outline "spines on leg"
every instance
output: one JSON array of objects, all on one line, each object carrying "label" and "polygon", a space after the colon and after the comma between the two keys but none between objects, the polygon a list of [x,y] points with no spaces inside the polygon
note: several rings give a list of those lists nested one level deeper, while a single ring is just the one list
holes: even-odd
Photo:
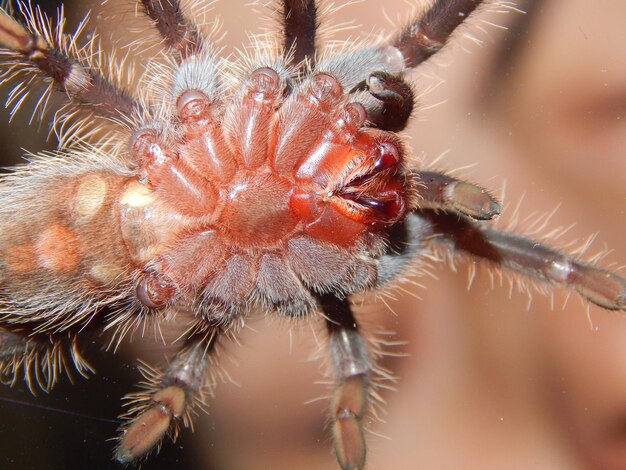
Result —
[{"label": "spines on leg", "polygon": [[0,327],[0,382],[13,384],[19,379],[21,375],[31,393],[36,394],[37,389],[49,392],[64,374],[72,378],[72,370],[85,377],[93,371],[91,367],[82,357],[75,336],[66,334],[57,336],[44,334],[26,335],[18,329],[14,332]]},{"label": "spines on leg", "polygon": [[401,54],[407,67],[412,68],[417,66],[441,50],[455,29],[464,22],[477,7],[482,4],[484,0],[436,0],[430,8],[421,16],[413,21],[394,38],[390,43],[392,47],[397,49]]},{"label": "spines on leg", "polygon": [[352,313],[349,301],[330,294],[319,297],[320,306],[327,319],[326,323],[329,335],[331,357],[336,377],[336,386],[333,394],[330,411],[335,452],[342,470],[359,470],[365,468],[366,446],[363,421],[367,413],[370,393],[371,368],[368,350],[359,332],[357,322]]},{"label": "spines on leg", "polygon": [[425,219],[431,225],[431,229],[436,241],[440,241],[454,249],[492,262],[499,266],[524,274],[532,278],[575,290],[584,298],[606,309],[613,310],[626,310],[626,279],[616,274],[577,260],[539,242],[513,234],[493,229],[485,225],[479,224],[459,215],[442,212],[437,213],[427,210],[417,212],[416,216]]},{"label": "spines on leg", "polygon": [[16,110],[31,90],[38,77],[51,82],[37,105],[45,109],[49,94],[55,87],[66,93],[71,101],[80,105],[94,115],[117,121],[127,120],[135,110],[137,105],[131,96],[110,78],[105,77],[105,70],[100,70],[99,55],[92,52],[100,47],[92,39],[86,45],[80,46],[77,38],[87,22],[83,22],[75,34],[69,35],[62,32],[65,21],[61,10],[55,27],[40,9],[20,3],[20,9],[27,22],[26,26],[19,23],[4,11],[0,11],[0,44],[4,49],[1,54],[5,69],[2,75],[2,80],[21,80],[8,98]]},{"label": "spines on leg", "polygon": [[143,368],[145,381],[140,384],[144,390],[127,396],[129,411],[124,417],[129,420],[122,429],[115,451],[115,458],[121,463],[130,463],[142,458],[152,451],[158,448],[164,436],[168,433],[175,441],[181,423],[186,427],[192,427],[192,419],[197,407],[204,408],[207,391],[207,368],[209,364],[209,356],[215,349],[218,331],[192,338],[178,354],[164,372]]}]

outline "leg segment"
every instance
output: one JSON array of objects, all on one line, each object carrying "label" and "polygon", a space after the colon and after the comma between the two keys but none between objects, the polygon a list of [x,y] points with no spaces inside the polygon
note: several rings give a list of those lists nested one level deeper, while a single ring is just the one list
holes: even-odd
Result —
[{"label": "leg segment", "polygon": [[[117,119],[131,114],[135,105],[133,99],[116,85],[103,77],[89,64],[86,56],[83,61],[74,54],[77,50],[74,42],[59,31],[51,31],[47,20],[39,10],[23,9],[30,23],[30,30],[19,23],[5,12],[0,9],[0,46],[8,50],[2,54],[9,67],[2,78],[9,78],[22,74],[40,74],[49,78],[74,101],[88,107],[90,111],[100,116]],[[63,24],[64,20],[60,17],[59,24]],[[30,83],[32,79],[24,81]]]},{"label": "leg segment", "polygon": [[333,364],[338,382],[332,397],[331,412],[334,446],[337,458],[342,470],[355,470],[364,468],[366,453],[363,419],[366,414],[369,396],[370,376],[370,366],[367,348],[358,330],[358,325],[351,311],[348,299],[340,299],[331,294],[319,297],[319,303],[326,316]]},{"label": "leg segment", "polygon": [[576,290],[584,298],[604,308],[611,310],[626,310],[626,279],[615,274],[578,261],[538,242],[505,232],[498,231],[455,214],[425,210],[416,212],[415,216],[427,220],[430,224],[437,241],[444,242],[452,248],[487,260],[537,279]]},{"label": "leg segment", "polygon": [[381,102],[382,106],[376,110],[368,109],[368,119],[374,127],[388,131],[398,132],[405,128],[413,110],[414,104],[414,94],[412,89],[401,77],[392,75],[384,72],[374,72],[367,79],[365,83],[365,89],[375,98]]},{"label": "leg segment", "polygon": [[390,44],[400,52],[407,67],[411,68],[415,67],[439,51],[445,44],[452,33],[483,1],[479,0],[436,0],[428,11],[405,28]]},{"label": "leg segment", "polygon": [[283,0],[282,4],[282,17],[284,28],[284,54],[290,57],[290,65],[297,65],[306,59],[312,62],[316,51],[315,42],[318,25],[317,16],[317,8],[315,0]]},{"label": "leg segment", "polygon": [[474,184],[459,180],[447,175],[435,172],[425,171],[420,171],[412,173],[418,180],[418,191],[420,198],[419,207],[423,209],[430,208],[459,213],[477,220],[488,220],[500,214],[501,207],[486,190]]},{"label": "leg segment", "polygon": [[219,331],[214,331],[188,340],[165,371],[143,370],[146,380],[142,385],[145,391],[129,395],[131,409],[128,414],[130,421],[122,429],[115,452],[115,458],[121,463],[129,463],[143,457],[153,449],[157,448],[165,434],[169,432],[173,439],[176,439],[181,419],[184,426],[192,426],[193,406],[204,406],[204,397],[206,385],[206,370],[209,363],[207,356],[214,351]]},{"label": "leg segment", "polygon": [[196,54],[202,49],[202,38],[196,26],[182,14],[179,0],[141,0],[140,3],[145,14],[152,20],[163,39],[165,44],[170,50],[179,52],[181,60]]}]

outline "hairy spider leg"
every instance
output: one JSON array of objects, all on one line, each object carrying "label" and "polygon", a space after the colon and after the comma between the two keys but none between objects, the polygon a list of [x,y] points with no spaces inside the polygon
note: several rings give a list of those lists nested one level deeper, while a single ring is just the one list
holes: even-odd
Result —
[{"label": "hairy spider leg", "polygon": [[444,47],[454,30],[466,20],[484,0],[436,0],[430,8],[401,31],[389,44],[400,52],[407,68],[414,68],[435,54]]},{"label": "hairy spider leg", "polygon": [[171,51],[176,52],[180,61],[188,57],[199,53],[202,49],[204,41],[195,24],[183,15],[179,0],[139,0],[144,13],[154,22],[154,25],[162,37],[164,45]]},{"label": "hairy spider leg", "polygon": [[[79,57],[73,40],[62,32],[61,25],[54,31],[38,8],[32,9],[24,4],[19,3],[21,11],[28,21],[28,27],[23,26],[3,10],[0,10],[0,46],[12,51],[3,58],[10,66],[2,78],[22,73],[27,74],[36,74],[52,79],[57,88],[64,92],[71,101],[81,105],[96,115],[116,120],[129,117],[138,105],[128,92],[122,89],[119,85],[104,77],[88,63],[86,51]],[[21,98],[17,103],[16,108],[21,102]]]},{"label": "hairy spider leg", "polygon": [[435,242],[442,244],[451,250],[458,250],[489,261],[495,264],[545,282],[576,290],[582,297],[606,309],[613,310],[624,310],[626,306],[626,279],[618,275],[579,261],[539,242],[513,234],[496,230],[486,225],[474,222],[467,218],[458,214],[443,212],[434,212],[430,210],[418,210],[411,216],[424,219],[428,222]]},{"label": "hairy spider leg", "polygon": [[147,367],[142,370],[145,381],[141,384],[144,390],[125,396],[129,410],[123,417],[128,421],[120,430],[120,434],[115,451],[115,458],[121,463],[127,464],[146,456],[151,451],[158,448],[164,436],[168,433],[174,441],[177,438],[181,421],[185,427],[192,427],[192,417],[198,412],[193,408],[206,406],[205,399],[211,388],[208,383],[209,356],[215,353],[217,340],[221,333],[219,329],[205,330],[188,339],[175,356],[165,371],[157,371]]},{"label": "hairy spider leg", "polygon": [[[442,49],[455,29],[464,22],[471,13],[481,4],[483,0],[437,0],[428,10],[414,20],[389,42],[380,48],[381,53],[387,56],[387,63],[394,64],[401,62],[406,69],[414,68]],[[401,72],[391,73],[386,68],[378,68],[355,87],[353,91],[367,89],[374,99],[367,108],[369,120],[373,126],[385,130],[397,132],[405,128],[415,105],[415,97],[410,85],[406,83]]]},{"label": "hairy spider leg", "polygon": [[420,209],[430,208],[435,210],[441,210],[453,213],[462,214],[473,219],[482,220],[489,220],[500,214],[501,208],[499,203],[483,188],[475,184],[460,180],[450,176],[436,172],[428,171],[414,171],[413,175],[419,181],[418,192],[420,198],[418,205]]},{"label": "hairy spider leg", "polygon": [[316,48],[316,34],[319,26],[317,17],[318,9],[315,0],[283,0],[281,11],[284,32],[283,55],[288,59],[289,65],[297,66],[308,60],[309,66],[313,66],[315,60]]},{"label": "hairy spider leg", "polygon": [[37,388],[49,393],[62,375],[67,374],[71,377],[71,368],[68,362],[67,351],[69,351],[69,358],[76,371],[84,377],[93,371],[91,367],[81,356],[74,334],[65,335],[61,337],[48,334],[41,334],[26,336],[6,330],[0,327],[0,382],[13,384],[17,381],[19,373],[21,372],[30,392],[35,396]]},{"label": "hairy spider leg", "polygon": [[320,307],[325,316],[329,339],[329,346],[336,382],[331,401],[330,416],[335,453],[342,470],[352,470],[361,469],[365,466],[366,448],[363,420],[367,414],[371,380],[371,367],[368,349],[359,331],[358,323],[351,310],[350,301],[346,299],[340,299],[330,294],[318,297]]}]

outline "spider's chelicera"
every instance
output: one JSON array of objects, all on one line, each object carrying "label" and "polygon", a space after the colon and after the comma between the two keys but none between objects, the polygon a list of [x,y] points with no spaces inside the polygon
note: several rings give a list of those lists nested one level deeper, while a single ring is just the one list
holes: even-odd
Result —
[{"label": "spider's chelicera", "polygon": [[[4,12],[0,13],[0,36],[5,80],[18,80],[10,98],[18,107],[37,77],[50,83],[40,102],[45,106],[50,90],[62,90],[70,102],[54,117],[62,142],[75,141],[54,155],[37,157],[2,180],[0,187],[0,366],[8,381],[22,373],[30,386],[52,387],[70,359],[81,374],[90,368],[81,358],[76,335],[98,328],[112,331],[113,346],[145,320],[164,324],[177,316],[187,318],[190,326],[180,339],[179,351],[163,371],[146,368],[143,391],[130,395],[131,405],[114,454],[120,462],[133,462],[155,449],[168,431],[175,438],[179,424],[190,425],[194,407],[203,407],[211,384],[212,358],[219,338],[235,335],[250,309],[272,310],[283,316],[300,317],[323,313],[336,380],[330,414],[336,455],[342,469],[361,469],[365,463],[364,421],[373,387],[373,359],[360,332],[350,304],[351,295],[384,286],[398,277],[422,251],[436,245],[463,252],[546,282],[569,287],[605,309],[624,309],[626,280],[527,239],[491,228],[482,222],[499,215],[500,205],[481,187],[440,173],[411,168],[398,134],[406,125],[414,106],[414,95],[403,74],[440,50],[451,34],[483,2],[475,0],[436,0],[430,9],[386,42],[335,53],[322,52],[316,41],[317,8],[314,0],[284,0],[281,4],[283,32],[280,47],[266,47],[253,58],[221,59],[191,19],[184,17],[177,0],[142,0],[137,3],[159,31],[168,59],[162,66],[149,68],[135,91],[126,91],[116,80],[113,66],[104,71],[93,60],[94,41],[82,47],[38,12],[22,4],[23,25]],[[88,145],[92,117],[112,132]]]}]

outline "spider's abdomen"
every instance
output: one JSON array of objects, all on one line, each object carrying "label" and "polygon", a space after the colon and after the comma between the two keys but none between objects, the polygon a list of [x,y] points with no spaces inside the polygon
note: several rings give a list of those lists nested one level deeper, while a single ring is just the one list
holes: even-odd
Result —
[{"label": "spider's abdomen", "polygon": [[[223,104],[198,90],[183,90],[177,99],[176,132],[165,136],[149,130],[137,133],[130,150],[155,198],[156,213],[178,213],[178,217],[167,216],[168,234],[157,257],[146,261],[146,275],[138,289],[140,300],[157,307],[176,298],[240,310],[256,301],[298,311],[311,304],[308,289],[349,293],[371,286],[377,277],[374,258],[380,255],[385,229],[403,217],[412,188],[402,164],[402,150],[395,134],[365,128],[366,110],[359,102],[347,102],[340,84],[331,74],[315,73],[288,97],[284,99],[284,83],[272,68],[260,68],[251,73],[239,95]],[[152,232],[130,234],[127,244],[139,252],[146,240],[156,238]],[[133,227],[141,213],[122,222]]]}]

